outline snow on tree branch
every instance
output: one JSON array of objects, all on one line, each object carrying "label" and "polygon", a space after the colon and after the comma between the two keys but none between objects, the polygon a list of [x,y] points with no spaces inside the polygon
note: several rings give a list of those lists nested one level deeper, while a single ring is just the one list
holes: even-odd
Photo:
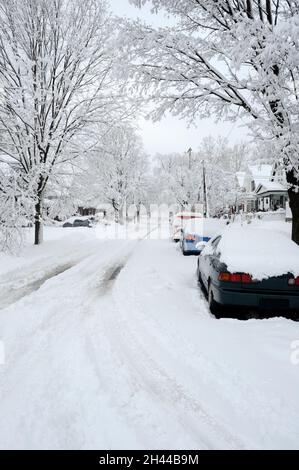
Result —
[{"label": "snow on tree branch", "polygon": [[36,214],[36,228],[35,243],[39,243],[41,238],[39,233],[42,225],[42,208],[44,192],[57,165],[66,160],[76,158],[90,143],[87,137],[89,127],[96,122],[110,124],[121,118],[125,108],[120,82],[115,79],[112,71],[116,64],[114,19],[108,15],[105,0],[57,0],[50,2],[43,0],[0,0],[0,17],[2,26],[0,33],[0,153],[10,165],[15,166],[23,173],[38,175]]},{"label": "snow on tree branch", "polygon": [[[174,26],[156,29],[138,22],[126,22],[123,27],[123,34],[127,42],[132,74],[137,84],[135,88],[155,104],[153,119],[158,119],[167,111],[193,122],[196,117],[203,118],[213,116],[217,119],[229,119],[244,118],[257,139],[275,142],[276,158],[286,169],[290,202],[294,218],[298,221],[293,224],[293,237],[299,244],[299,160],[298,156],[299,136],[298,94],[299,72],[299,5],[297,1],[281,0],[168,0],[152,0],[154,11],[165,10],[175,21]],[[134,5],[141,7],[147,0],[132,0]]]}]

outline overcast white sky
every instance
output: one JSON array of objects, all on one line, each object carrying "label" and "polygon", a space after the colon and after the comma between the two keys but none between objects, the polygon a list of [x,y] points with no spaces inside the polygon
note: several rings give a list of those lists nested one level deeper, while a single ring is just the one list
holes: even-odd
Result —
[{"label": "overcast white sky", "polygon": [[[140,123],[141,135],[143,139],[146,152],[153,155],[159,153],[183,152],[190,148],[197,149],[202,138],[209,135],[221,135],[226,137],[232,142],[237,142],[241,140],[245,140],[247,136],[247,130],[238,123],[223,122],[216,124],[212,119],[197,120],[196,127],[188,128],[186,122],[172,116],[168,116],[159,122],[155,123],[142,119]],[[169,21],[161,14],[151,14],[149,5],[139,9],[131,5],[128,0],[110,0],[110,4],[113,12],[118,15],[133,18],[140,18],[155,25],[160,26],[166,25]]]}]

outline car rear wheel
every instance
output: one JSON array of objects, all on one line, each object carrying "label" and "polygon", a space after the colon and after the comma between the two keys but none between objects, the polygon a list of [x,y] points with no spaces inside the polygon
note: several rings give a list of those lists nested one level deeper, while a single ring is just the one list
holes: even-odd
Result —
[{"label": "car rear wheel", "polygon": [[209,308],[212,314],[217,318],[221,318],[222,316],[222,312],[221,305],[217,303],[214,299],[214,297],[212,289],[211,284],[209,284],[208,291],[208,300]]}]

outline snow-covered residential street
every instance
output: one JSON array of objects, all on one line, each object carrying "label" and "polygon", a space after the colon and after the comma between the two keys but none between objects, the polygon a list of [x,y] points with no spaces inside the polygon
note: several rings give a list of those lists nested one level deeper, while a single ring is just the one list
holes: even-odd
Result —
[{"label": "snow-covered residential street", "polygon": [[242,321],[231,319],[216,320],[209,312],[206,300],[197,284],[195,273],[196,257],[182,257],[176,245],[167,240],[157,240],[141,237],[134,240],[101,240],[95,237],[95,231],[87,229],[67,230],[53,228],[47,229],[45,245],[27,248],[18,260],[1,254],[1,285],[0,338],[5,348],[5,363],[0,366],[0,448],[69,449],[117,448],[190,449],[299,448],[299,366],[292,358],[294,342],[299,340],[299,323],[282,318]]},{"label": "snow-covered residential street", "polygon": [[[111,465],[134,468],[140,465],[203,465],[209,450],[299,450],[299,0],[0,0],[0,450],[85,450],[74,464]],[[239,452],[224,452],[236,456],[239,464]]]}]

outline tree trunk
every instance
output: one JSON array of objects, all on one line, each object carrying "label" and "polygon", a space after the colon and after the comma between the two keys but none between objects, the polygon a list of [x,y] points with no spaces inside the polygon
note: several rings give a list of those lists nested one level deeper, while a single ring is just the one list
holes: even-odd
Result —
[{"label": "tree trunk", "polygon": [[124,209],[122,206],[119,210],[118,217],[118,222],[120,225],[124,225],[125,219]]},{"label": "tree trunk", "polygon": [[137,206],[136,219],[137,217],[137,223],[140,223],[141,207],[141,206],[140,202]]},{"label": "tree trunk", "polygon": [[[292,240],[299,245],[299,192],[295,192],[291,187],[288,191],[290,208],[292,212]],[[299,183],[293,171],[289,172],[287,172],[287,182],[297,187]]]},{"label": "tree trunk", "polygon": [[42,213],[43,207],[42,198],[42,194],[38,194],[38,201],[36,205],[35,206],[35,245],[40,245],[43,241],[43,224]]},{"label": "tree trunk", "polygon": [[116,223],[122,225],[124,225],[124,216],[123,209],[115,208],[114,207],[115,221]]},{"label": "tree trunk", "polygon": [[290,208],[292,212],[292,218],[293,216],[292,223],[292,240],[298,244],[299,246],[299,193],[290,190],[288,191],[289,195],[289,200]]},{"label": "tree trunk", "polygon": [[114,219],[117,224],[119,221],[119,212],[118,208],[114,207]]}]

